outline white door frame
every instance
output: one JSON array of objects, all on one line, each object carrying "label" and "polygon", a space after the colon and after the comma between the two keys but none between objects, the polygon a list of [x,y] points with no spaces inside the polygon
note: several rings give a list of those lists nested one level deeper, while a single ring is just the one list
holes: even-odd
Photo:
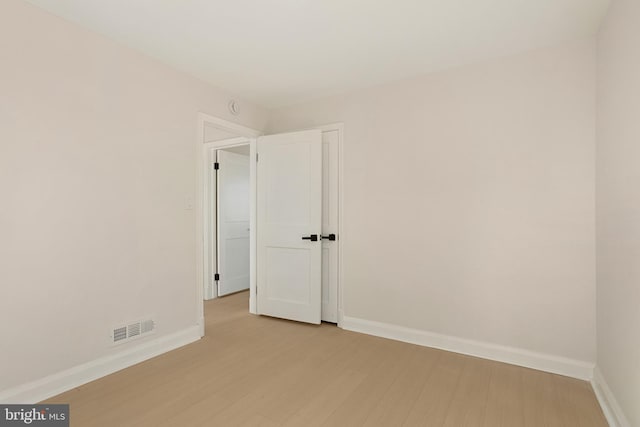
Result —
[{"label": "white door frame", "polygon": [[[211,213],[205,213],[204,208],[211,209],[211,205],[208,201],[209,193],[208,189],[211,184],[210,175],[204,172],[208,170],[209,150],[243,144],[227,140],[211,142],[205,141],[205,127],[210,126],[250,140],[250,195],[251,199],[250,226],[250,297],[249,312],[257,315],[256,294],[256,180],[257,175],[255,158],[257,152],[255,139],[263,134],[263,132],[229,121],[203,113],[198,113],[198,124],[196,146],[196,244],[196,312],[201,336],[205,335],[204,306],[205,290],[209,282],[211,273],[209,261],[213,255],[210,248],[211,236],[210,223],[204,218],[212,218]],[[343,289],[344,279],[343,244],[347,237],[344,232],[344,188],[343,184],[344,170],[344,157],[343,153],[344,127],[343,123],[335,123],[298,130],[318,129],[322,131],[339,131],[339,165],[338,169],[339,207],[339,226],[337,243],[339,254],[338,277],[338,327],[342,327],[344,315],[344,304]]]},{"label": "white door frame", "polygon": [[344,278],[343,245],[346,237],[344,231],[344,189],[343,185],[344,169],[344,154],[343,150],[344,132],[344,123],[333,123],[300,130],[318,129],[323,132],[334,131],[338,131],[338,224],[338,238],[336,242],[338,246],[338,282],[337,286],[338,304],[338,327],[342,328],[344,314],[344,305],[343,290]]},{"label": "white door frame", "polygon": [[[216,253],[216,242],[215,227],[211,226],[215,220],[216,213],[210,196],[215,185],[215,175],[211,169],[210,154],[218,149],[250,144],[250,159],[256,159],[256,139],[262,132],[222,119],[202,113],[198,113],[198,129],[196,145],[197,190],[196,215],[196,255],[197,259],[196,274],[196,305],[201,337],[205,335],[204,304],[205,295],[208,299],[217,297],[217,287],[212,286],[212,261]],[[249,312],[256,314],[255,284],[256,276],[255,252],[256,248],[255,208],[256,186],[256,160],[250,162],[250,269],[250,297]],[[237,137],[218,141],[206,142],[205,129],[208,126],[237,135]]]}]

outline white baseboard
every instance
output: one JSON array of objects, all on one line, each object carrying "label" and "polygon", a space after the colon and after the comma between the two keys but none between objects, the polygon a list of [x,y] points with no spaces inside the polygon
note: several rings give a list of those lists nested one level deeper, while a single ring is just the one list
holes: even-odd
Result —
[{"label": "white baseboard", "polygon": [[184,330],[146,342],[122,351],[116,354],[94,360],[89,362],[26,384],[0,391],[0,403],[7,404],[33,404],[115,372],[201,339],[199,324]]},{"label": "white baseboard", "polygon": [[502,362],[589,381],[593,378],[594,364],[587,362],[510,347],[444,335],[383,323],[344,316],[342,324],[344,329],[390,339],[482,358]]},{"label": "white baseboard", "polygon": [[592,382],[592,386],[610,427],[630,427],[631,425],[624,414],[616,399],[604,378],[600,369],[596,366]]}]

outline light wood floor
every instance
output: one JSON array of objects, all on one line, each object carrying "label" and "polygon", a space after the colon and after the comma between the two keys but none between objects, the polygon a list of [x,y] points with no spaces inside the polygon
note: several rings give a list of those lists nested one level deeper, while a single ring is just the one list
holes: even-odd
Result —
[{"label": "light wood floor", "polygon": [[241,293],[206,303],[206,336],[197,342],[52,398],[48,403],[71,403],[71,425],[75,427],[176,426],[460,426],[517,427],[567,426],[592,427],[607,425],[590,385],[586,382],[495,362],[344,331],[332,325],[316,326],[248,315],[248,293]]}]

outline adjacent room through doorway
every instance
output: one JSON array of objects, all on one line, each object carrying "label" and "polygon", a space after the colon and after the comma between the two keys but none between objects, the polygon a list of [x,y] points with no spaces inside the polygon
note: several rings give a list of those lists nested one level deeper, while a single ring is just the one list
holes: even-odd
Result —
[{"label": "adjacent room through doorway", "polygon": [[249,161],[250,149],[248,144],[245,144],[216,150],[216,160],[214,167],[216,177],[215,196],[211,196],[215,204],[217,256],[215,260],[214,277],[217,287],[217,293],[219,297],[250,289],[250,174]]}]

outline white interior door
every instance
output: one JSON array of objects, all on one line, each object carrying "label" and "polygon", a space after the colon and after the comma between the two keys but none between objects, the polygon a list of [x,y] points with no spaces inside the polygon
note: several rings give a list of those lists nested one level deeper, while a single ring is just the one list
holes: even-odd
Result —
[{"label": "white interior door", "polygon": [[322,244],[322,321],[338,323],[338,280],[339,274],[338,270],[339,254],[338,247],[339,193],[339,130],[331,130],[322,132],[322,165],[323,169],[322,200],[322,234],[326,237],[332,236],[335,240],[323,237]]},{"label": "white interior door", "polygon": [[258,164],[257,173],[257,313],[293,320],[318,324],[321,322],[321,281],[322,243],[320,239],[322,227],[322,140],[320,130],[307,131],[261,137],[257,141]]},{"label": "white interior door", "polygon": [[217,184],[218,268],[218,295],[222,296],[248,289],[250,285],[250,231],[249,227],[250,209],[250,195],[249,156],[218,149],[217,158],[218,167]]}]

